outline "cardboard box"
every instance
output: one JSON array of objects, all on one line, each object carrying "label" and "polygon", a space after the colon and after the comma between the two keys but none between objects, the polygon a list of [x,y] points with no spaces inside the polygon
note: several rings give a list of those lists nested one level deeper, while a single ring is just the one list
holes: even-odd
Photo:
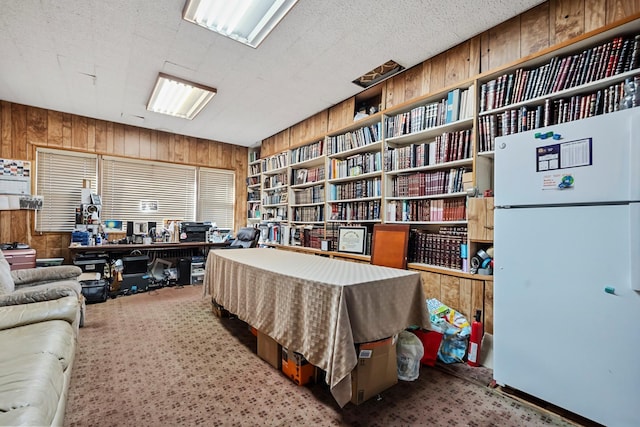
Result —
[{"label": "cardboard box", "polygon": [[257,333],[257,352],[258,356],[267,362],[276,369],[280,369],[282,364],[282,347],[275,340],[258,330]]},{"label": "cardboard box", "polygon": [[463,190],[466,191],[471,188],[473,187],[473,173],[471,172],[466,172],[462,174],[462,180]]},{"label": "cardboard box", "polygon": [[358,353],[358,364],[351,374],[352,382],[352,395],[351,402],[358,405],[394,385],[398,382],[397,370],[396,341],[395,336],[385,339],[373,342],[359,344],[357,349]]},{"label": "cardboard box", "polygon": [[216,302],[216,301],[212,300],[212,310],[215,315],[220,318],[226,318],[230,317],[230,313],[221,305]]},{"label": "cardboard box", "polygon": [[302,354],[291,351],[284,347],[282,347],[282,372],[294,382],[299,385],[305,385],[313,381],[315,370],[315,366],[311,365],[303,356]]}]

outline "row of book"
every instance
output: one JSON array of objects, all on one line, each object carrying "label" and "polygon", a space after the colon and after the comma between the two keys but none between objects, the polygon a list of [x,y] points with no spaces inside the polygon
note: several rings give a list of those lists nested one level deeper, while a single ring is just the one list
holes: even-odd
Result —
[{"label": "row of book", "polygon": [[288,210],[286,206],[282,206],[278,207],[262,207],[262,220],[267,221],[274,221],[272,220],[281,221],[287,221],[288,218],[287,211]]},{"label": "row of book", "polygon": [[325,198],[325,192],[324,185],[316,185],[314,186],[305,188],[294,191],[294,200],[295,204],[300,204],[319,203],[324,202]]},{"label": "row of book", "polygon": [[329,170],[329,179],[356,176],[371,172],[382,171],[382,155],[380,151],[372,152],[361,153],[347,157],[346,159],[331,159]]},{"label": "row of book", "polygon": [[279,174],[265,176],[263,183],[264,189],[274,189],[280,187],[286,186],[288,182],[288,177],[286,172],[278,173]]},{"label": "row of book", "polygon": [[389,171],[394,170],[399,170],[445,163],[451,161],[463,160],[471,158],[471,149],[472,145],[471,134],[471,129],[454,132],[448,132],[438,136],[431,142],[425,142],[418,144],[411,144],[395,148],[390,148],[385,151],[385,170]]},{"label": "row of book", "polygon": [[262,164],[262,172],[268,172],[274,170],[280,169],[288,166],[288,156],[286,152],[282,152],[265,159],[263,159]]},{"label": "row of book", "polygon": [[249,189],[247,193],[247,200],[250,201],[259,201],[260,199],[260,192],[259,188],[252,188],[254,189]]},{"label": "row of book", "polygon": [[246,180],[247,186],[250,186],[260,184],[260,177],[258,176],[250,176],[252,177],[247,177]]},{"label": "row of book", "polygon": [[[563,123],[618,111],[621,107],[621,102],[624,97],[624,88],[625,82],[621,82],[590,93],[576,95],[566,98],[555,99],[546,98],[543,104],[531,106],[523,106],[519,108],[507,110],[498,114],[481,115],[478,122],[479,152],[494,150],[496,137],[513,134],[546,126]],[[636,83],[636,88],[640,84],[640,75],[627,79]],[[630,107],[639,106],[633,104],[633,99]]]},{"label": "row of book", "polygon": [[247,218],[258,219],[262,218],[261,217],[260,204],[250,204],[249,207],[248,211]]},{"label": "row of book", "polygon": [[274,243],[283,245],[311,247],[320,249],[320,241],[324,239],[324,227],[299,226],[266,221],[259,224],[258,227],[260,231],[260,241],[262,244],[269,243]]},{"label": "row of book", "polygon": [[367,126],[358,129],[341,135],[331,136],[327,139],[327,147],[328,155],[335,154],[353,149],[371,144],[381,140],[381,125],[379,121],[377,123]]},{"label": "row of book", "polygon": [[387,203],[387,221],[394,222],[420,222],[443,221],[460,221],[465,220],[465,213],[464,200],[460,199],[425,199],[421,200],[392,200]]},{"label": "row of book", "polygon": [[466,261],[462,258],[462,245],[466,244],[467,235],[467,231],[466,227],[441,227],[438,234],[427,230],[411,230],[409,238],[408,253],[408,258],[409,262],[422,263],[457,270],[463,270]]},{"label": "row of book", "polygon": [[455,89],[448,92],[447,97],[435,102],[431,102],[427,104],[418,106],[410,110],[385,119],[385,136],[389,138],[420,132],[432,128],[472,117],[473,113],[473,99],[474,95],[473,86],[468,89]]},{"label": "row of book", "polygon": [[324,140],[321,140],[314,143],[292,149],[290,153],[290,157],[291,164],[295,164],[316,158],[324,155]]},{"label": "row of book", "polygon": [[517,69],[514,73],[504,74],[495,79],[488,81],[481,86],[480,103],[480,113],[546,95],[599,80],[636,69],[640,66],[640,35],[624,37],[620,36],[600,45],[587,49],[580,53],[563,57],[553,57],[549,62],[529,70],[523,68]]},{"label": "row of book", "polygon": [[452,169],[427,172],[419,172],[407,175],[402,175],[394,176],[393,180],[392,197],[414,197],[456,193],[463,191],[463,174],[468,171],[464,168],[450,168]]},{"label": "row of book", "polygon": [[252,163],[258,161],[260,158],[260,151],[258,150],[251,150],[250,149],[248,159],[249,157],[249,162]]},{"label": "row of book", "polygon": [[249,165],[249,174],[252,175],[259,175],[261,172],[260,164],[251,164],[253,165]]},{"label": "row of book", "polygon": [[347,221],[363,221],[380,220],[380,200],[375,200],[371,201],[350,202],[331,204],[331,212],[330,219],[332,220]]},{"label": "row of book", "polygon": [[387,221],[420,222],[466,221],[466,200],[462,198],[454,198],[452,199],[434,199],[412,200],[392,200],[387,203]]},{"label": "row of book", "polygon": [[308,168],[298,169],[293,170],[292,179],[292,184],[297,185],[316,182],[321,181],[325,179],[325,169],[322,165],[321,167]]},{"label": "row of book", "polygon": [[288,196],[286,192],[276,192],[274,193],[265,195],[262,199],[262,203],[265,205],[274,205],[283,204],[287,203]]},{"label": "row of book", "polygon": [[324,221],[324,205],[320,206],[298,207],[293,207],[293,221],[300,222],[320,222]]},{"label": "row of book", "polygon": [[334,184],[330,185],[329,190],[329,201],[336,201],[353,199],[371,197],[381,197],[381,193],[382,179],[378,177],[368,179],[352,181],[344,183]]},{"label": "row of book", "polygon": [[291,226],[283,224],[270,222],[265,222],[258,225],[260,231],[260,235],[259,242],[265,243],[266,242],[281,244],[290,244],[291,234]]},{"label": "row of book", "polygon": [[325,239],[325,233],[323,227],[306,227],[301,230],[301,246],[317,249],[321,249],[321,241]]}]

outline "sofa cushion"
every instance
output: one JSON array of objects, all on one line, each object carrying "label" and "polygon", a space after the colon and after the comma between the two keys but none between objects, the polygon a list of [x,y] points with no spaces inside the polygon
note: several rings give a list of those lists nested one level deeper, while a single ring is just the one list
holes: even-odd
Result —
[{"label": "sofa cushion", "polygon": [[10,266],[8,262],[5,258],[3,253],[0,249],[0,295],[12,293],[15,288],[15,284],[11,274]]},{"label": "sofa cushion", "polygon": [[0,363],[12,360],[18,360],[26,356],[41,353],[47,353],[56,357],[60,364],[63,371],[66,370],[73,360],[76,346],[75,341],[75,334],[71,325],[68,321],[60,320],[53,320],[51,321],[41,322],[3,330],[0,331],[0,343],[11,343],[11,345],[3,346],[3,350],[0,353]]},{"label": "sofa cushion", "polygon": [[58,403],[64,392],[65,382],[62,366],[55,355],[48,353],[26,355],[17,359],[0,361],[0,425],[51,425],[58,409]]}]

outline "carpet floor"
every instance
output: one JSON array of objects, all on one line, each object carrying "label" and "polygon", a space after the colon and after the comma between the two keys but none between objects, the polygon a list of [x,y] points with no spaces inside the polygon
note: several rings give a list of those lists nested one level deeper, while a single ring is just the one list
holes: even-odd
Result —
[{"label": "carpet floor", "polygon": [[380,399],[371,399],[358,406],[349,403],[343,408],[338,408],[325,383],[299,387],[256,355],[256,339],[245,323],[237,319],[218,318],[212,313],[210,300],[202,297],[202,286],[186,286],[158,290],[109,300],[105,303],[88,305],[85,327],[80,329],[78,350],[73,368],[64,426],[263,426],[337,426],[342,425],[365,426],[571,426],[575,424],[559,416],[515,400],[486,385],[484,374],[477,375],[475,380],[467,380],[435,368],[422,367],[418,381],[400,382],[383,393]]}]

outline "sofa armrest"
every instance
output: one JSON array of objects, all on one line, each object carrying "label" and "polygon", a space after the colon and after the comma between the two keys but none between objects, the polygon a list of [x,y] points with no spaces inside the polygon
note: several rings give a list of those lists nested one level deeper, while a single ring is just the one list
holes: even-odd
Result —
[{"label": "sofa armrest", "polygon": [[62,266],[56,266],[37,268],[24,269],[11,271],[11,275],[16,286],[30,284],[43,283],[64,280],[75,279],[81,275],[82,271],[80,267],[68,265],[64,265]]},{"label": "sofa armrest", "polygon": [[36,323],[52,320],[63,320],[69,322],[77,332],[77,324],[79,316],[79,307],[80,303],[75,294],[53,300],[42,301],[25,304],[21,304],[5,306],[0,307],[0,330]]}]

